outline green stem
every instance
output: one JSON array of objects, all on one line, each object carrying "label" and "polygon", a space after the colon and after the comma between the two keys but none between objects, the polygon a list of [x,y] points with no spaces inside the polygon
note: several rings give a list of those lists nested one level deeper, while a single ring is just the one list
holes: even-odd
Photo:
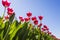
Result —
[{"label": "green stem", "polygon": [[[42,40],[42,38],[41,27],[40,28],[40,40]],[[40,21],[40,25],[42,22],[43,21]]]},{"label": "green stem", "polygon": [[3,17],[4,17],[6,10],[6,6],[4,9]]},{"label": "green stem", "polygon": [[40,30],[40,40],[41,40],[41,34],[42,36],[41,31],[41,27]]},{"label": "green stem", "polygon": [[5,38],[6,38],[9,31],[10,27],[8,27],[7,31],[4,37],[4,39],[5,40]]}]

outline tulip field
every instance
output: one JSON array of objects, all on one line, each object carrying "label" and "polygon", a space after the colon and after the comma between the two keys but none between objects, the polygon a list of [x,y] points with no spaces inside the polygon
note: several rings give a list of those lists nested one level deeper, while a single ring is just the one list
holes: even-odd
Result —
[{"label": "tulip field", "polygon": [[[10,4],[12,3],[8,2],[8,0],[4,1],[5,0],[2,0],[2,4],[4,8],[5,8],[2,16],[0,16],[0,40],[59,40],[56,38],[57,37],[53,35],[52,32],[49,31],[49,27],[46,25],[42,23],[44,17],[42,15],[38,16],[33,16],[31,12],[27,12],[26,15],[28,17],[23,18],[25,17],[19,16],[19,20],[18,21],[15,15],[16,14],[13,9],[14,8],[10,8]],[[5,14],[6,13],[7,13],[6,17]],[[6,11],[7,11],[8,12],[6,12]]]}]

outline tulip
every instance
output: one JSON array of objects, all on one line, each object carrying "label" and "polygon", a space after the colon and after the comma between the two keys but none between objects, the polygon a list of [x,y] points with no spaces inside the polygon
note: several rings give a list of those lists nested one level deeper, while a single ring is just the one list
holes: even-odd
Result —
[{"label": "tulip", "polygon": [[40,27],[42,26],[42,23],[41,23],[37,26]]},{"label": "tulip", "polygon": [[43,18],[43,16],[38,16],[38,17],[41,21]]},{"label": "tulip", "polygon": [[5,16],[6,21],[8,19],[10,18],[7,16]]},{"label": "tulip", "polygon": [[33,18],[32,16],[32,21],[35,21],[37,19],[35,15]]},{"label": "tulip", "polygon": [[14,13],[12,8],[9,8],[7,9],[8,13],[7,11],[8,15],[12,15]]},{"label": "tulip", "polygon": [[38,20],[35,20],[34,23],[36,26],[38,24]]},{"label": "tulip", "polygon": [[46,24],[45,26],[44,24],[44,28],[47,28]]},{"label": "tulip", "polygon": [[47,33],[50,34],[52,33],[48,31]]},{"label": "tulip", "polygon": [[31,19],[29,18],[24,18],[26,23],[27,22]]},{"label": "tulip", "polygon": [[2,5],[5,7],[9,7],[10,5],[10,3],[6,0],[7,1],[2,0]]},{"label": "tulip", "polygon": [[19,19],[23,19],[23,17],[21,16],[19,16]]},{"label": "tulip", "polygon": [[28,17],[31,17],[32,15],[31,11],[30,13],[29,11],[27,14]]},{"label": "tulip", "polygon": [[42,31],[46,31],[46,29],[44,28],[42,28]]}]

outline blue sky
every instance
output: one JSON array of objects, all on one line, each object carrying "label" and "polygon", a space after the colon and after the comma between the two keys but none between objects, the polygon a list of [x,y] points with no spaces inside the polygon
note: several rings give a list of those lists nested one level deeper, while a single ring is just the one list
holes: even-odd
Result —
[{"label": "blue sky", "polygon": [[[14,10],[16,14],[16,18],[17,17],[21,16],[26,17],[26,13],[29,11],[32,12],[33,16],[37,16],[41,15],[44,16],[43,23],[44,24],[46,24],[49,28],[52,33],[53,34],[57,37],[60,38],[60,30],[59,32],[60,28],[60,0],[8,0],[11,2],[11,6],[9,7],[12,7]],[[1,16],[4,10],[4,7],[2,5],[0,0],[0,14]]]}]

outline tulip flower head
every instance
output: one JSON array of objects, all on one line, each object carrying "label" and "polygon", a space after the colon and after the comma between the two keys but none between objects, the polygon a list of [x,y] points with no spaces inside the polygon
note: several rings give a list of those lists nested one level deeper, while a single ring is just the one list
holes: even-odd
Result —
[{"label": "tulip flower head", "polygon": [[44,26],[44,27],[48,32],[49,28],[45,25]]},{"label": "tulip flower head", "polygon": [[20,21],[22,21],[23,23],[24,20],[22,16],[19,16]]},{"label": "tulip flower head", "polygon": [[31,11],[30,13],[29,11],[27,14],[28,17],[31,17],[32,15]]},{"label": "tulip flower head", "polygon": [[9,7],[10,6],[10,2],[9,2],[6,0],[2,0],[2,5],[5,7]]},{"label": "tulip flower head", "polygon": [[44,24],[44,28],[47,28],[46,24],[45,26]]},{"label": "tulip flower head", "polygon": [[42,23],[41,23],[37,26],[40,27],[42,26]]},{"label": "tulip flower head", "polygon": [[38,17],[41,21],[43,18],[43,16],[38,16]]},{"label": "tulip flower head", "polygon": [[36,25],[38,25],[38,20],[35,20],[34,23]]},{"label": "tulip flower head", "polygon": [[50,34],[52,33],[48,31],[47,33]]},{"label": "tulip flower head", "polygon": [[9,20],[9,16],[5,16],[6,21],[8,18]]},{"label": "tulip flower head", "polygon": [[43,28],[42,27],[42,31],[45,31],[47,29]]},{"label": "tulip flower head", "polygon": [[35,15],[33,18],[32,16],[32,21],[35,21],[37,19]]},{"label": "tulip flower head", "polygon": [[23,19],[23,17],[21,16],[19,16],[19,19]]},{"label": "tulip flower head", "polygon": [[29,18],[24,18],[26,23],[27,22],[31,19]]},{"label": "tulip flower head", "polygon": [[8,13],[7,11],[8,15],[12,15],[14,13],[12,8],[9,8],[7,9]]}]

